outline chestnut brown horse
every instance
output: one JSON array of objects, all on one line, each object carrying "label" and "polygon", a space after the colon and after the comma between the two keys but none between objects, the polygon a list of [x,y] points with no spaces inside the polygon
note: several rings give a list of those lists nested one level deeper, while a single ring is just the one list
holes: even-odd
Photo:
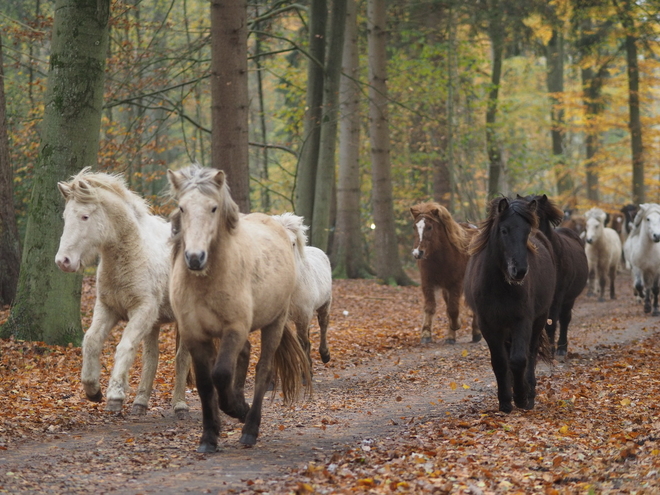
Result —
[{"label": "chestnut brown horse", "polygon": [[[446,305],[446,310],[449,321],[446,342],[452,344],[456,343],[456,331],[460,328],[459,313],[465,270],[469,256],[468,249],[470,241],[477,230],[476,226],[465,223],[457,223],[446,208],[435,202],[416,204],[410,208],[415,236],[413,254],[417,261],[421,276],[421,286],[424,299],[424,316],[421,333],[421,344],[430,343],[432,339],[432,324],[436,309],[436,292],[440,289]],[[481,334],[473,317],[472,326],[472,342],[481,341]]]},{"label": "chestnut brown horse", "polygon": [[519,408],[534,409],[536,390],[535,366],[540,349],[544,349],[544,328],[554,295],[556,272],[552,246],[543,233],[538,230],[537,204],[536,200],[497,198],[490,203],[489,215],[470,247],[471,256],[466,269],[464,286],[467,303],[474,312],[480,329],[489,347],[492,367],[496,377],[498,388],[499,411],[512,412],[512,399]]},{"label": "chestnut brown horse", "polygon": [[557,278],[553,303],[548,316],[549,320],[546,326],[546,331],[554,353],[557,322],[560,329],[556,352],[557,356],[565,356],[567,352],[567,344],[568,327],[572,317],[572,309],[577,298],[586,286],[589,270],[584,247],[584,242],[574,230],[567,228],[553,228],[562,221],[563,213],[545,194],[526,196],[527,201],[536,200],[537,204],[536,212],[539,218],[539,229],[548,239],[552,246],[556,262]]}]

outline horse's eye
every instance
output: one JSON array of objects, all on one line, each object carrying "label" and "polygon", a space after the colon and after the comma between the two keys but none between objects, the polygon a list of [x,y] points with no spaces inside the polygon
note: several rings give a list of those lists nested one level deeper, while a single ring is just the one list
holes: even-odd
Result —
[{"label": "horse's eye", "polygon": [[429,225],[425,227],[425,230],[428,231],[432,229],[433,228]]},{"label": "horse's eye", "polygon": [[180,212],[183,213],[184,213],[184,209],[181,207],[179,207]]},{"label": "horse's eye", "polygon": [[81,218],[83,221],[87,221],[89,219],[89,215],[85,214],[84,216],[83,214]]},{"label": "horse's eye", "polygon": [[217,206],[214,206],[211,211],[213,213],[215,213],[217,210]]}]

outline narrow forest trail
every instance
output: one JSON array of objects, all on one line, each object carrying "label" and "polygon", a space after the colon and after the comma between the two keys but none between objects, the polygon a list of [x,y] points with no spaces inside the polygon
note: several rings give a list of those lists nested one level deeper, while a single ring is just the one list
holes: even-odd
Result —
[{"label": "narrow forest trail", "polygon": [[[485,342],[471,344],[465,320],[456,345],[446,345],[439,340],[427,346],[417,345],[417,331],[421,317],[421,295],[418,288],[389,288],[366,282],[340,281],[337,285],[330,339],[331,351],[336,351],[330,364],[323,367],[315,353],[314,396],[289,408],[282,407],[279,397],[265,403],[260,439],[255,447],[245,448],[238,443],[241,424],[223,415],[221,451],[210,456],[194,452],[201,432],[201,413],[195,392],[191,392],[191,417],[183,421],[176,420],[162,400],[152,407],[145,418],[117,417],[106,423],[27,439],[0,451],[0,492],[79,493],[170,493],[277,492],[283,489],[283,480],[291,481],[291,470],[329,462],[350,449],[368,449],[377,441],[405,436],[410,429],[426,422],[461,416],[468,411],[495,411],[497,407],[495,383]],[[569,360],[551,365],[539,365],[540,384],[579,361],[598,360],[601,348],[619,347],[651,335],[660,329],[660,318],[646,317],[632,298],[628,274],[621,274],[618,281],[619,299],[602,303],[582,295],[576,306],[569,340]],[[400,325],[408,327],[399,337],[388,341],[386,324],[390,329]],[[444,318],[439,316],[436,334],[444,324]],[[385,345],[373,345],[373,339],[385,340]]]}]

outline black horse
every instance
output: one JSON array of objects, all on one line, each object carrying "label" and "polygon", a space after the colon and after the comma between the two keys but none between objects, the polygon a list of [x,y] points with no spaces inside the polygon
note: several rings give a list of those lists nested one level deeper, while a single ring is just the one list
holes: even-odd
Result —
[{"label": "black horse", "polygon": [[464,287],[467,302],[473,311],[490,350],[492,367],[497,380],[499,409],[507,413],[512,411],[512,398],[518,408],[533,409],[536,395],[535,365],[544,337],[543,331],[554,296],[556,273],[554,258],[551,245],[543,233],[538,230],[537,201],[533,200],[498,198],[491,202],[488,217],[482,225],[470,248],[472,255],[467,265]]},{"label": "black horse", "polygon": [[575,231],[567,228],[553,228],[561,223],[564,213],[545,195],[530,195],[523,199],[537,202],[536,212],[539,219],[539,229],[548,239],[552,246],[556,264],[556,282],[554,298],[548,317],[548,323],[545,328],[554,354],[555,348],[555,335],[558,322],[560,330],[556,351],[557,356],[565,356],[567,352],[567,337],[568,327],[572,317],[572,311],[575,301],[587,284],[589,269],[584,247],[584,242]]}]

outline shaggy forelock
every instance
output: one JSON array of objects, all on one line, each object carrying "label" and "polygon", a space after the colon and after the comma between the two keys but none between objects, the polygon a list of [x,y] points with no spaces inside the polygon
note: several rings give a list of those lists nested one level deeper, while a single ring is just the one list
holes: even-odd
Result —
[{"label": "shaggy forelock", "polygon": [[605,220],[607,216],[605,212],[602,209],[594,207],[585,213],[585,217],[588,219],[592,219],[592,218],[604,224]]},{"label": "shaggy forelock", "polygon": [[[214,179],[219,170],[209,168],[205,168],[198,164],[193,164],[177,171],[178,176],[178,188],[170,187],[170,193],[174,199],[178,199],[193,189],[197,189],[203,194],[209,196],[217,195],[218,190],[218,186]],[[229,188],[225,180],[224,187]]]}]

